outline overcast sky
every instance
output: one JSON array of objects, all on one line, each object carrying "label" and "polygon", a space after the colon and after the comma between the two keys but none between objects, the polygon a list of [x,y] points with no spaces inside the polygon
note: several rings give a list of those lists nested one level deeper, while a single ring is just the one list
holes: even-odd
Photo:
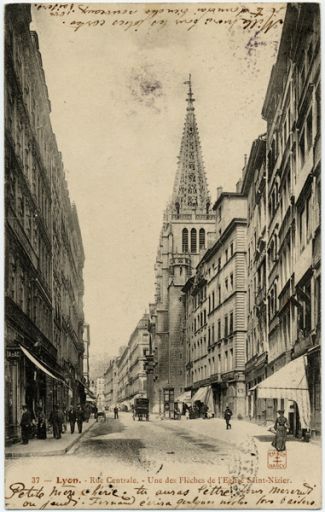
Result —
[{"label": "overcast sky", "polygon": [[189,31],[180,26],[170,25],[158,30],[154,28],[124,31],[108,24],[98,27],[84,27],[74,32],[60,17],[50,16],[48,11],[33,9],[32,29],[37,30],[52,110],[52,123],[63,158],[71,196],[77,206],[86,257],[84,273],[85,285],[85,315],[91,331],[91,352],[117,355],[119,346],[127,344],[130,335],[154,295],[154,264],[164,208],[171,194],[185,115],[186,87],[183,83],[191,72],[197,118],[209,188],[214,201],[218,185],[232,191],[240,176],[245,153],[249,153],[251,141],[266,130],[261,111],[272,66],[275,60],[281,28],[280,24],[247,46],[251,34],[239,29],[230,31],[225,27],[199,24]]}]

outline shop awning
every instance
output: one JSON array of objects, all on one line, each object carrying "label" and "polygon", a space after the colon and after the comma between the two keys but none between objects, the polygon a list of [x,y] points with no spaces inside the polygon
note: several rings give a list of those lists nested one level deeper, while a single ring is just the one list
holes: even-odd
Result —
[{"label": "shop awning", "polygon": [[192,398],[192,400],[193,404],[196,401],[200,401],[204,403],[206,402],[206,399],[210,388],[211,387],[207,386],[198,389]]},{"label": "shop awning", "polygon": [[251,390],[256,389],[257,393],[257,398],[268,399],[286,399],[296,402],[299,410],[299,415],[302,428],[310,428],[310,405],[308,385],[306,373],[305,360],[304,356],[301,356],[293,360],[269,377],[264,380],[255,386]]},{"label": "shop awning", "polygon": [[21,344],[20,347],[25,356],[38,368],[50,377],[61,382],[65,383],[64,381],[56,376],[49,370],[38,360],[24,347]]},{"label": "shop awning", "polygon": [[187,391],[185,392],[184,392],[177,397],[175,401],[176,402],[191,403],[192,401],[191,395],[191,391]]}]

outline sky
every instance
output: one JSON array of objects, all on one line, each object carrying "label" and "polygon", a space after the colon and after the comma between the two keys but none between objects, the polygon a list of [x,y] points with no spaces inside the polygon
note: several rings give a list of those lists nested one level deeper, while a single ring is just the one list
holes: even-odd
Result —
[{"label": "sky", "polygon": [[[186,109],[186,79],[191,72],[196,113],[209,189],[214,202],[217,186],[229,191],[234,190],[242,171],[245,154],[249,154],[252,140],[267,130],[261,114],[271,69],[276,57],[281,28],[279,23],[267,33],[254,37],[237,25],[231,30],[225,25],[199,23],[188,31],[188,25],[176,24],[170,15],[165,24],[151,26],[147,21],[138,29],[125,30],[108,16],[80,15],[76,3],[71,17],[50,15],[49,10],[32,8],[32,29],[37,31],[51,106],[51,121],[63,159],[71,199],[76,203],[86,257],[84,272],[85,289],[84,304],[86,322],[90,324],[91,352],[97,358],[117,355],[120,346],[127,344],[129,337],[154,296],[154,265],[164,210],[172,192]],[[106,20],[100,26],[71,25],[72,15],[74,21]],[[190,20],[191,12],[182,17]],[[102,4],[101,9],[110,7]]]}]

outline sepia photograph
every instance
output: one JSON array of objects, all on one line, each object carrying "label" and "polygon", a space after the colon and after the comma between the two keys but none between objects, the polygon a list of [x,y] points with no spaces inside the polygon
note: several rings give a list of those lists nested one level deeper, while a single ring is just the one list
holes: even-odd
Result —
[{"label": "sepia photograph", "polygon": [[321,383],[321,156],[320,3],[47,3],[7,3],[4,7],[4,359],[4,394],[5,478],[5,509],[293,509],[321,509],[322,502]]}]

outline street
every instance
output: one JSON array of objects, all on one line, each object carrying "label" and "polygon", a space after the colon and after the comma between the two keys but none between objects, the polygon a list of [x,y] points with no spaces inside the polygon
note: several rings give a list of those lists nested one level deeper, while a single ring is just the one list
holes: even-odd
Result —
[{"label": "street", "polygon": [[79,445],[70,451],[70,456],[86,458],[105,457],[118,463],[130,465],[155,472],[163,466],[171,466],[178,460],[185,464],[202,465],[210,464],[219,466],[229,458],[232,447],[217,440],[202,438],[202,434],[190,433],[184,428],[174,430],[175,422],[171,420],[157,421],[143,421],[133,420],[131,414],[122,413],[119,420],[115,420],[109,417],[105,423],[97,423],[82,439]]},{"label": "street", "polygon": [[[318,445],[290,439],[287,443],[287,451],[282,460],[286,467],[271,467],[269,457],[273,450],[271,446],[272,436],[267,429],[250,422],[233,420],[231,430],[226,430],[224,421],[220,419],[202,420],[162,420],[152,417],[149,422],[133,420],[131,413],[120,413],[119,419],[114,420],[111,412],[105,420],[94,423],[78,442],[64,455],[45,457],[25,457],[6,461],[6,496],[10,498],[9,508],[23,506],[23,496],[38,496],[34,507],[53,508],[67,507],[94,508],[116,507],[125,508],[130,504],[123,501],[129,499],[139,505],[139,498],[144,494],[143,508],[163,506],[189,506],[246,505],[240,500],[249,499],[251,505],[261,505],[254,494],[256,489],[257,495],[270,492],[275,484],[292,486],[295,494],[298,484],[306,487],[306,494],[319,491],[308,484],[320,470],[320,451]],[[187,495],[199,501],[177,502],[175,494]],[[175,496],[169,504],[161,501],[166,494]],[[213,491],[217,495],[207,503],[205,494]],[[220,502],[230,493],[230,501]],[[45,500],[54,496],[56,501]],[[277,487],[277,492],[281,493],[281,487]],[[30,480],[31,488],[27,488]]]}]

